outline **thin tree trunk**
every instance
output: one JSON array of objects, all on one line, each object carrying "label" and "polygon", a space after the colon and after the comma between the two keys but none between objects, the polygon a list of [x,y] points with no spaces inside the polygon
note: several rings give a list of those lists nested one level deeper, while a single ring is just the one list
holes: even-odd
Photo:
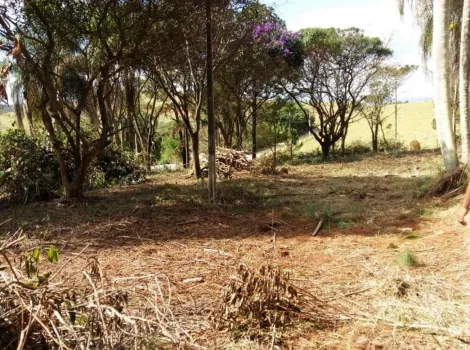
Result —
[{"label": "thin tree trunk", "polygon": [[189,130],[185,129],[184,134],[185,140],[184,144],[185,146],[185,164],[182,166],[185,168],[189,168],[190,158],[190,151],[189,138],[188,131]]},{"label": "thin tree trunk", "polygon": [[253,99],[252,110],[252,159],[256,159],[257,151],[257,139],[256,141],[257,133],[257,109],[256,98]]},{"label": "thin tree trunk", "polygon": [[23,116],[21,104],[17,103],[15,103],[14,106],[15,113],[17,126],[19,130],[25,131],[25,129],[23,121]]},{"label": "thin tree trunk", "polygon": [[213,82],[213,59],[212,36],[212,0],[206,0],[206,32],[207,36],[206,40],[207,48],[207,55],[206,59],[207,67],[207,102],[208,124],[208,163],[209,201],[210,203],[215,204],[216,200],[216,156],[215,133],[214,101]]},{"label": "thin tree trunk", "polygon": [[345,148],[346,134],[343,134],[341,137],[341,152],[342,156],[345,156]]},{"label": "thin tree trunk", "polygon": [[199,156],[199,134],[197,131],[193,133],[191,133],[192,149],[193,161],[193,168],[194,174],[197,178],[201,178],[201,170]]},{"label": "thin tree trunk", "polygon": [[376,153],[378,152],[378,140],[379,124],[377,123],[374,125],[373,125],[371,129],[372,133],[372,144],[373,152]]},{"label": "thin tree trunk", "polygon": [[470,0],[464,0],[463,9],[461,38],[460,49],[460,63],[459,84],[460,118],[461,136],[462,158],[462,162],[467,166],[469,161],[470,147],[470,98],[469,94],[470,92]]},{"label": "thin tree trunk", "polygon": [[454,136],[452,130],[450,107],[451,103],[450,93],[449,54],[449,12],[449,0],[435,0],[434,14],[433,19],[433,56],[435,64],[434,69],[435,106],[436,126],[440,143],[444,165],[446,170],[450,170],[454,169],[458,166],[458,162]]},{"label": "thin tree trunk", "polygon": [[31,136],[34,136],[33,121],[32,111],[30,111],[26,103],[23,106],[23,111],[26,116],[28,122],[29,130]]},{"label": "thin tree trunk", "polygon": [[398,85],[396,83],[395,88],[395,107],[394,105],[395,109],[394,111],[395,117],[395,140],[399,139],[398,138],[398,128],[397,130],[398,122],[398,92],[397,94],[398,89]]},{"label": "thin tree trunk", "polygon": [[381,122],[380,127],[384,143],[386,148],[389,149],[390,147],[386,138],[385,132],[384,132],[382,123]]}]

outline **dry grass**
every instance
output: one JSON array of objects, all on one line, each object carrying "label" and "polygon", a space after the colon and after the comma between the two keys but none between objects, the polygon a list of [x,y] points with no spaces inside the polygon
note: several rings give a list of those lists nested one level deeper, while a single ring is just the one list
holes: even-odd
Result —
[{"label": "dry grass", "polygon": [[[414,102],[398,105],[398,140],[403,141],[407,147],[412,140],[419,140],[422,149],[433,149],[438,147],[436,135],[436,131],[432,127],[432,122],[434,118],[434,110],[432,101],[423,101],[419,102]],[[371,140],[370,131],[367,123],[364,119],[360,121],[352,124],[348,136],[347,143],[359,141],[370,144]],[[385,132],[388,140],[395,138],[394,105],[388,105],[385,110],[385,115],[390,115],[385,122]],[[303,141],[302,152],[309,152],[318,147],[318,143],[313,138]]]},{"label": "dry grass", "polygon": [[[291,167],[288,175],[258,176],[238,172],[235,177],[219,184],[220,203],[216,208],[206,204],[206,186],[183,174],[159,175],[146,184],[104,190],[93,193],[88,201],[70,206],[52,202],[2,209],[0,219],[13,218],[0,229],[5,233],[21,226],[28,238],[24,249],[53,244],[58,247],[64,260],[74,256],[84,248],[83,258],[95,257],[106,274],[125,286],[133,287],[137,283],[132,279],[151,275],[166,276],[170,281],[172,297],[171,311],[176,320],[184,320],[184,328],[197,346],[209,349],[265,349],[271,347],[271,338],[260,344],[242,332],[235,340],[231,333],[218,331],[210,327],[209,316],[220,307],[223,292],[240,265],[256,271],[263,265],[277,266],[289,273],[291,282],[300,293],[317,299],[329,307],[325,311],[336,322],[297,321],[282,330],[274,330],[275,348],[294,349],[468,349],[470,310],[470,258],[470,238],[454,222],[452,206],[460,197],[447,201],[422,197],[437,171],[438,158],[428,154],[415,154],[397,158],[386,156],[365,159],[356,163],[336,163]],[[395,260],[405,251],[413,252],[421,264],[417,267],[401,267]],[[321,217],[328,218],[317,236],[311,236]],[[72,266],[64,270],[63,279],[74,274],[79,267]],[[415,239],[406,239],[411,233]]]}]

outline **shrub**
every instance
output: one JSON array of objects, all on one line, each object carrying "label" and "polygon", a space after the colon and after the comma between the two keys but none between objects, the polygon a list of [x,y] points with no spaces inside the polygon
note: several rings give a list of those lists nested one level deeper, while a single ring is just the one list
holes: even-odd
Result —
[{"label": "shrub", "polygon": [[97,159],[90,169],[87,179],[87,189],[95,189],[118,184],[122,185],[139,183],[145,180],[145,172],[136,159],[126,153],[110,148],[104,150],[101,155],[99,155]]},{"label": "shrub", "polygon": [[160,164],[165,164],[174,163],[177,158],[178,160],[180,148],[180,141],[177,139],[170,136],[166,136],[161,138],[160,145],[160,154],[158,159]]},{"label": "shrub", "polygon": [[55,192],[60,188],[60,176],[58,163],[53,153],[49,152],[46,148],[40,146],[39,140],[27,136],[23,131],[17,130],[8,130],[0,135],[0,190],[11,198],[17,200],[21,200],[25,203],[34,200],[45,200],[50,199],[55,196]]},{"label": "shrub", "polygon": [[[58,193],[62,187],[58,162],[54,154],[42,145],[41,140],[30,137],[20,130],[9,130],[0,135],[0,191],[11,199],[25,203],[37,200],[48,200],[58,197]],[[89,168],[85,185],[86,190],[101,188],[116,184],[133,184],[145,180],[145,173],[136,160],[126,154],[113,149],[106,149]],[[69,155],[66,159],[69,178],[73,176],[73,161]]]},{"label": "shrub", "polygon": [[379,149],[383,149],[390,152],[399,152],[408,150],[404,142],[396,139],[391,139],[386,141],[382,140],[379,141]]}]

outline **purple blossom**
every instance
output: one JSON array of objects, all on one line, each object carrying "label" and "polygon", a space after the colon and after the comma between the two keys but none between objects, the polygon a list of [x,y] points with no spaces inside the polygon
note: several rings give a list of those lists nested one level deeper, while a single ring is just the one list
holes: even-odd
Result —
[{"label": "purple blossom", "polygon": [[294,42],[299,39],[300,36],[299,33],[293,33],[288,31],[278,23],[270,22],[266,22],[258,25],[254,28],[253,33],[253,37],[256,42],[263,44],[267,51],[274,55],[277,55],[286,57],[290,56],[292,52],[291,48]]}]

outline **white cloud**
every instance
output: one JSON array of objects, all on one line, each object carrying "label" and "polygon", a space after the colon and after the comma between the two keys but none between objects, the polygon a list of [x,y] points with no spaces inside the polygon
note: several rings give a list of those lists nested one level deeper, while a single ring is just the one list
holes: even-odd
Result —
[{"label": "white cloud", "polygon": [[[336,27],[341,28],[354,27],[363,28],[367,35],[379,37],[390,45],[394,52],[394,62],[400,64],[406,64],[423,65],[419,48],[420,31],[414,23],[411,16],[406,16],[403,20],[399,14],[396,0],[366,0],[360,1],[336,0],[287,0],[284,4],[273,5],[278,13],[286,22],[289,29],[294,30],[309,27]],[[432,81],[425,75],[425,70],[421,67],[405,84],[399,91],[399,99],[403,100],[422,99],[431,99],[433,94]],[[266,2],[272,4],[272,1],[266,0]]]}]

